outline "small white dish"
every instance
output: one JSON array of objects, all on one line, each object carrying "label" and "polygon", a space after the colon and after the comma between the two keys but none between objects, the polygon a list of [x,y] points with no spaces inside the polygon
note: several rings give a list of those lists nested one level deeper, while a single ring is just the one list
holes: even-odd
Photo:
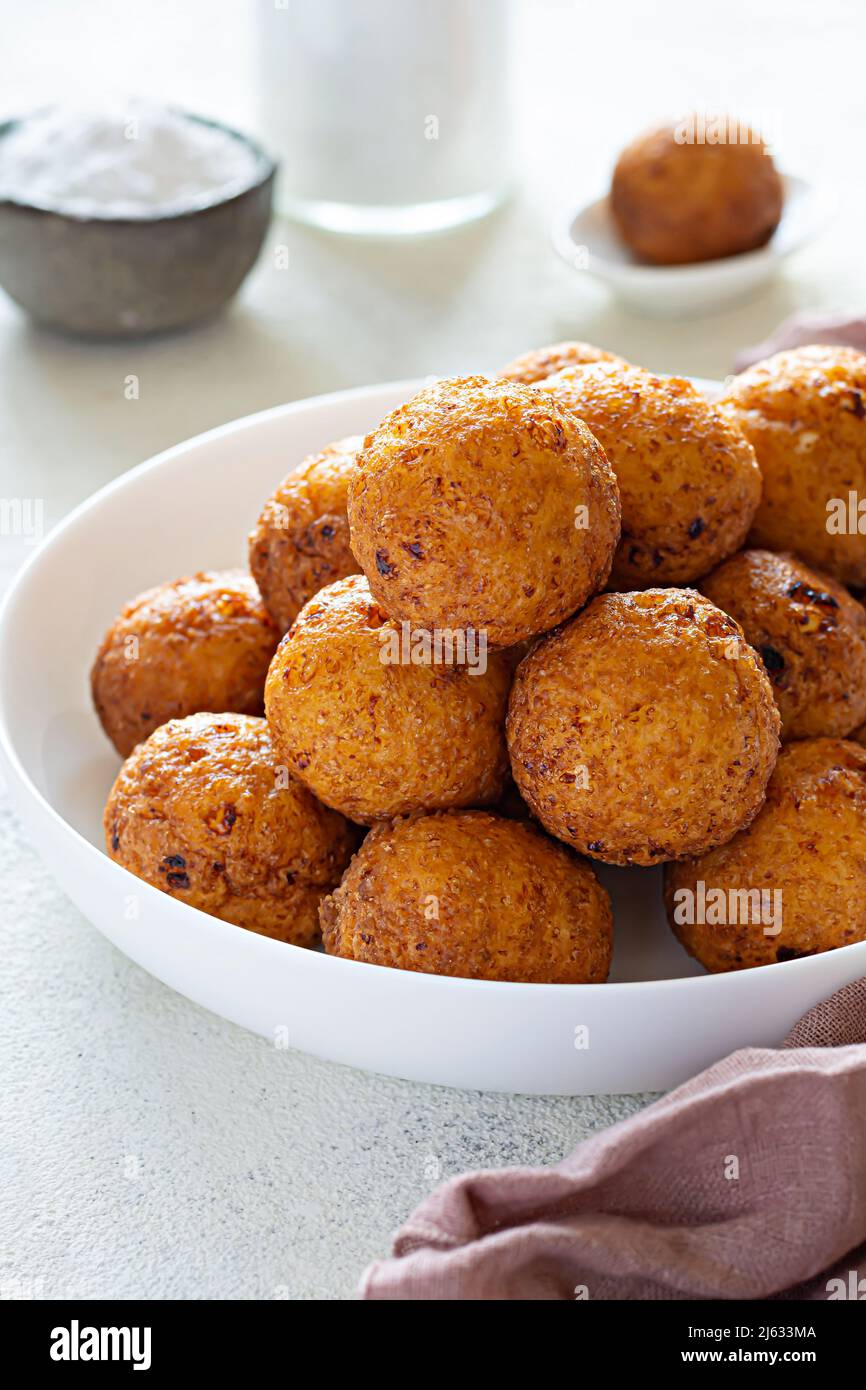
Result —
[{"label": "small white dish", "polygon": [[245,534],[275,483],[305,454],[334,439],[367,431],[422,384],[407,382],[340,393],[279,407],[229,424],[175,447],[115,480],[71,513],[32,555],[13,583],[0,613],[0,762],[17,810],[51,872],[80,910],[125,954],[190,999],[263,1036],[332,1060],[409,1079],[477,1089],[544,1094],[618,1093],[670,1088],[738,1046],[776,1044],[805,1009],[866,972],[866,943],[761,969],[711,977],[684,953],[667,926],[661,899],[660,870],[599,869],[613,897],[616,927],[612,982],[604,985],[528,985],[456,979],[356,963],[276,942],[208,916],[133,877],[103,853],[102,807],[120,762],[102,732],[90,702],[88,671],[102,633],[127,598],[150,585],[201,568],[245,565]]},{"label": "small white dish", "polygon": [[556,220],[553,229],[554,247],[570,266],[605,282],[628,307],[646,316],[670,318],[686,317],[719,309],[748,295],[772,277],[783,260],[815,236],[830,212],[827,197],[804,179],[791,175],[784,176],[785,202],[779,227],[764,248],[732,257],[682,266],[650,266],[637,261],[624,245],[613,223],[607,195]]}]

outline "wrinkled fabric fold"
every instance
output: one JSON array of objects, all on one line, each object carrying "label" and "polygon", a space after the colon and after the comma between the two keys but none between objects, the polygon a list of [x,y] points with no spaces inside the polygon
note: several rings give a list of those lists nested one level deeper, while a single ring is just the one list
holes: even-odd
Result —
[{"label": "wrinkled fabric fold", "polygon": [[438,1187],[412,1214],[394,1240],[393,1258],[373,1264],[363,1276],[360,1292],[365,1299],[746,1299],[842,1297],[840,1282],[852,1289],[866,1274],[866,979],[845,987],[802,1017],[779,1049],[745,1049],[733,1054],[634,1116],[588,1139],[554,1167],[492,1170],[462,1175]]},{"label": "wrinkled fabric fold", "polygon": [[734,372],[738,373],[780,351],[816,344],[850,347],[862,352],[866,350],[866,318],[846,315],[814,312],[798,312],[783,321],[764,342],[745,348],[739,352],[734,361]]}]

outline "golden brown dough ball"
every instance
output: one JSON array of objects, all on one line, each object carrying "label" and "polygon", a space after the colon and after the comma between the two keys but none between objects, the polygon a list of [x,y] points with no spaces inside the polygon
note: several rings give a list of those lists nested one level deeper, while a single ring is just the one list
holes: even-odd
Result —
[{"label": "golden brown dough ball", "polygon": [[309,945],[317,935],[319,900],[339,879],[357,842],[357,830],[335,812],[323,806],[276,762],[264,719],[240,715],[204,713],[166,723],[135,749],[123,766],[109,796],[103,817],[108,854],[138,877],[165,892],[212,915],[258,933],[298,945]]},{"label": "golden brown dough ball", "polygon": [[750,544],[775,550],[793,550],[810,564],[850,586],[866,587],[866,355],[852,349],[817,345],[779,353],[734,378],[718,404],[751,440],[763,478],[763,495],[751,531]]},{"label": "golden brown dough ball", "polygon": [[279,636],[251,577],[239,571],[203,572],[149,589],[127,604],[104,637],[91,672],[92,699],[104,730],[122,757],[167,720],[206,710],[222,710],[255,715],[262,714],[264,682]]},{"label": "golden brown dough ball", "polygon": [[760,654],[771,682],[782,719],[782,740],[822,736],[845,737],[866,718],[866,611],[840,584],[814,571],[791,555],[779,555],[763,550],[746,550],[730,558],[703,581],[700,590],[715,604],[739,622],[747,640]]},{"label": "golden brown dough ball", "polygon": [[668,866],[666,873],[666,905],[671,926],[686,950],[712,972],[745,969],[818,953],[866,939],[866,749],[855,743],[823,738],[789,744],[782,750],[768,787],[765,805],[753,822],[727,844],[696,859]]},{"label": "golden brown dough ball", "polygon": [[698,853],[728,839],[757,813],[778,751],[780,719],[763,666],[734,621],[694,591],[661,589],[599,596],[568,624],[539,643],[517,670],[510,701],[507,728],[513,775],[522,796],[546,829],[578,850],[609,863],[646,865]]},{"label": "golden brown dough ball", "polygon": [[323,901],[320,914],[326,952],[367,963],[464,978],[535,983],[602,983],[608,975],[612,946],[612,915],[608,896],[587,864],[529,824],[504,819],[482,811],[452,811],[382,824],[370,832],[335,892]]},{"label": "golden brown dough ball", "polygon": [[641,135],[621,153],[613,173],[610,202],[613,219],[625,243],[639,259],[653,264],[668,265],[705,261],[739,254],[765,245],[779,224],[783,208],[784,186],[764,143],[742,124],[724,117],[702,123],[699,117],[665,125]]},{"label": "golden brown dough ball", "polygon": [[324,586],[361,569],[350,549],[347,503],[348,486],[364,439],[359,435],[342,440],[305,459],[298,468],[287,476],[266,502],[256,526],[249,536],[249,565],[267,608],[281,632],[286,632],[304,604]]},{"label": "golden brown dough ball", "polygon": [[621,497],[622,533],[610,579],[610,588],[629,589],[669,583],[681,584],[698,578],[743,544],[760,500],[761,478],[753,450],[743,433],[685,379],[655,376],[639,368],[601,364],[585,368],[567,369],[542,384],[584,421],[603,447],[617,478]]},{"label": "golden brown dough ball", "polygon": [[619,504],[616,484],[601,448],[583,424],[548,394],[519,383],[472,378],[439,381],[393,412],[368,438],[349,488],[349,515],[353,549],[368,579],[374,597],[391,617],[428,627],[485,631],[490,646],[506,646],[548,629],[580,607],[606,581],[619,532]]},{"label": "golden brown dough ball", "polygon": [[520,382],[530,385],[539,383],[565,368],[602,362],[616,363],[622,366],[628,365],[623,358],[591,344],[580,341],[565,341],[524,353],[507,364],[498,374],[498,378]]},{"label": "golden brown dough ball", "polygon": [[373,598],[364,576],[351,576],[324,589],[306,605],[276,653],[267,680],[265,702],[273,743],[291,772],[325,802],[361,824],[416,810],[491,804],[501,795],[509,768],[503,728],[512,671],[507,655],[465,643],[462,632],[450,640],[391,621]]}]

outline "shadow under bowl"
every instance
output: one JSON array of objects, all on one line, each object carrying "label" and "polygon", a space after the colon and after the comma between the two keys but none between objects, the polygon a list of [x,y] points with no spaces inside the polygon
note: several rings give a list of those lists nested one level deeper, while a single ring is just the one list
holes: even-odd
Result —
[{"label": "shadow under bowl", "polygon": [[[270,220],[276,164],[255,141],[225,125],[183,112],[187,119],[221,130],[241,141],[256,157],[249,185],[237,192],[185,210],[122,218],[79,216],[10,199],[0,199],[0,287],[40,324],[72,335],[94,337],[139,337],[181,328],[215,313],[231,299],[258,258]],[[20,122],[15,120],[0,124],[0,141]]]}]

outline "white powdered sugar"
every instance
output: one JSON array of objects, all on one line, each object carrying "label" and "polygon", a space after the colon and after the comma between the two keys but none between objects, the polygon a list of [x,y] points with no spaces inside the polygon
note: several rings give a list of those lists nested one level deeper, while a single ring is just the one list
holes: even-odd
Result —
[{"label": "white powdered sugar", "polygon": [[93,111],[55,107],[26,118],[0,140],[0,197],[80,217],[146,218],[204,206],[243,190],[252,183],[260,163],[254,149],[228,131],[165,108],[137,103],[121,108]]}]

